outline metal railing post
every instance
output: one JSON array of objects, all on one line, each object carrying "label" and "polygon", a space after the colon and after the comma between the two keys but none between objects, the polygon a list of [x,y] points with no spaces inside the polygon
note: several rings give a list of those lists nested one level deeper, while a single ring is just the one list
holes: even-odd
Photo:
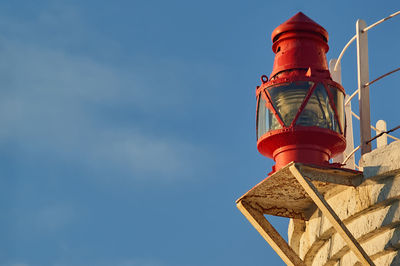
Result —
[{"label": "metal railing post", "polygon": [[369,82],[369,74],[368,51],[368,40],[367,31],[364,31],[366,24],[364,20],[359,19],[356,24],[357,48],[357,63],[359,98],[360,129],[360,137],[361,155],[362,155],[371,151],[371,143],[366,142],[371,139],[370,116],[369,86],[364,85]]},{"label": "metal railing post", "polygon": [[[346,138],[346,147],[345,151],[341,154],[333,158],[333,163],[342,163],[349,154],[351,154],[354,149],[353,132],[352,122],[351,105],[350,100],[345,106],[346,126],[346,130],[345,134]],[[337,83],[341,84],[341,65],[338,59],[331,59],[329,62],[329,67],[332,79]],[[354,155],[349,159],[348,159],[346,163],[346,167],[351,169],[355,169],[355,157]],[[349,97],[347,94],[345,97],[345,103]]]},{"label": "metal railing post", "polygon": [[[383,120],[378,120],[376,124],[377,132],[376,130],[376,135],[378,135],[380,133],[387,131],[387,126],[385,121]],[[379,148],[387,145],[387,136],[388,135],[384,134],[383,135],[377,138],[377,148]]]}]

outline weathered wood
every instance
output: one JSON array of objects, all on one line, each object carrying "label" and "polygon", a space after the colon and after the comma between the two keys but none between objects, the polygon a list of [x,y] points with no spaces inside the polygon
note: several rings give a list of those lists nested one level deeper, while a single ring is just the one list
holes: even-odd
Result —
[{"label": "weathered wood", "polygon": [[325,168],[316,166],[312,166],[299,163],[293,164],[301,171],[303,175],[307,176],[312,181],[317,181],[330,183],[339,185],[352,186],[356,187],[361,184],[363,177],[362,173],[357,171],[352,170],[343,168],[342,169],[334,168]]},{"label": "weathered wood", "polygon": [[282,259],[287,265],[300,266],[305,264],[275,229],[267,220],[264,216],[261,211],[253,208],[247,203],[242,200],[237,203],[237,207],[253,226],[269,244]]},{"label": "weathered wood", "polygon": [[[345,105],[346,127],[346,135],[345,133],[346,139],[346,148],[344,152],[345,156],[344,160],[354,149],[354,138],[352,118],[353,118],[352,113],[351,101],[349,101],[347,105]],[[345,165],[346,168],[355,169],[355,155],[352,155],[347,161]],[[348,99],[350,95],[346,95],[345,98],[345,103]],[[343,160],[342,162],[339,163],[343,163]]]},{"label": "weathered wood", "polygon": [[310,165],[292,162],[263,180],[238,199],[237,202],[243,199],[252,206],[257,206],[261,208],[264,214],[272,215],[297,219],[308,220],[313,212],[309,212],[316,209],[316,205],[291,173],[289,167],[294,164],[303,172],[309,176],[320,193],[324,194],[340,185],[347,186],[358,186],[361,182],[363,177],[361,172],[349,169],[343,169],[321,166]]},{"label": "weathered wood", "polygon": [[363,265],[375,265],[354,237],[341,220],[312,183],[312,182],[305,178],[296,166],[297,165],[291,165],[290,170],[293,175],[322,212],[328,219],[331,223],[334,228],[347,244],[350,249],[358,258]]},{"label": "weathered wood", "polygon": [[362,155],[371,151],[371,143],[365,143],[371,139],[371,134],[370,109],[370,105],[369,86],[365,86],[369,81],[369,73],[368,50],[368,38],[367,31],[362,31],[366,28],[366,24],[364,20],[358,19],[356,25],[357,47],[357,62],[358,78],[359,100],[360,129],[360,137],[361,153]]}]

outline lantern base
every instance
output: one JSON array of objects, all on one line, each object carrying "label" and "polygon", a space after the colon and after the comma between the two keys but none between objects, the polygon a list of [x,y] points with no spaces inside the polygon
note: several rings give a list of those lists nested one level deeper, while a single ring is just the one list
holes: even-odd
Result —
[{"label": "lantern base", "polygon": [[325,165],[323,166],[329,165],[329,160],[331,157],[331,153],[328,149],[324,149],[323,147],[315,145],[302,145],[296,144],[298,145],[289,145],[276,149],[273,154],[273,158],[276,163],[273,167],[273,172],[277,171],[291,162],[300,162],[308,164],[319,165]]},{"label": "lantern base", "polygon": [[[260,153],[267,157],[274,159],[276,164],[273,168],[272,173],[285,166],[292,161],[302,163],[324,166],[333,165],[329,163],[329,159],[344,151],[346,147],[345,137],[331,130],[317,127],[311,127],[297,126],[294,127],[279,129],[268,132],[258,139],[257,147]],[[335,164],[338,168],[340,165]]]}]

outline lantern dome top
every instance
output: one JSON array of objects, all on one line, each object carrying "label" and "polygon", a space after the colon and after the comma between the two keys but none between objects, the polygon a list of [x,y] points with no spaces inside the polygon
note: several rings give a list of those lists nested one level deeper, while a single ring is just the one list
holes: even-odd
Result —
[{"label": "lantern dome top", "polygon": [[[298,70],[307,71],[310,67],[314,73],[320,72],[321,76],[331,79],[325,54],[329,51],[328,40],[328,33],[324,28],[299,11],[298,13],[282,24],[275,29],[272,34],[272,50],[276,55],[274,60],[274,64],[272,72],[270,76],[271,81],[279,75],[286,74],[294,70]],[[304,76],[304,73],[299,72],[295,74]]]},{"label": "lantern dome top", "polygon": [[301,12],[298,12],[298,13],[277,27],[272,33],[271,38],[273,42],[275,42],[279,36],[281,34],[285,32],[292,31],[304,31],[313,32],[321,35],[326,42],[328,41],[328,34],[326,30],[321,26],[317,23]]}]

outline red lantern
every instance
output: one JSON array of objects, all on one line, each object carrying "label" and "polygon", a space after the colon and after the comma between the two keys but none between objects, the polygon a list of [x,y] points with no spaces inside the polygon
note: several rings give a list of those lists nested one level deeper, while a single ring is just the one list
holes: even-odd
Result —
[{"label": "red lantern", "polygon": [[272,49],[275,54],[274,66],[269,81],[266,76],[262,76],[262,85],[257,87],[256,91],[257,99],[257,148],[262,155],[273,158],[276,164],[273,168],[273,172],[281,168],[292,161],[320,165],[329,165],[330,158],[344,151],[346,146],[345,135],[344,100],[345,92],[342,86],[331,79],[325,55],[329,49],[328,43],[328,34],[325,29],[300,12],[276,28],[272,34]]}]

